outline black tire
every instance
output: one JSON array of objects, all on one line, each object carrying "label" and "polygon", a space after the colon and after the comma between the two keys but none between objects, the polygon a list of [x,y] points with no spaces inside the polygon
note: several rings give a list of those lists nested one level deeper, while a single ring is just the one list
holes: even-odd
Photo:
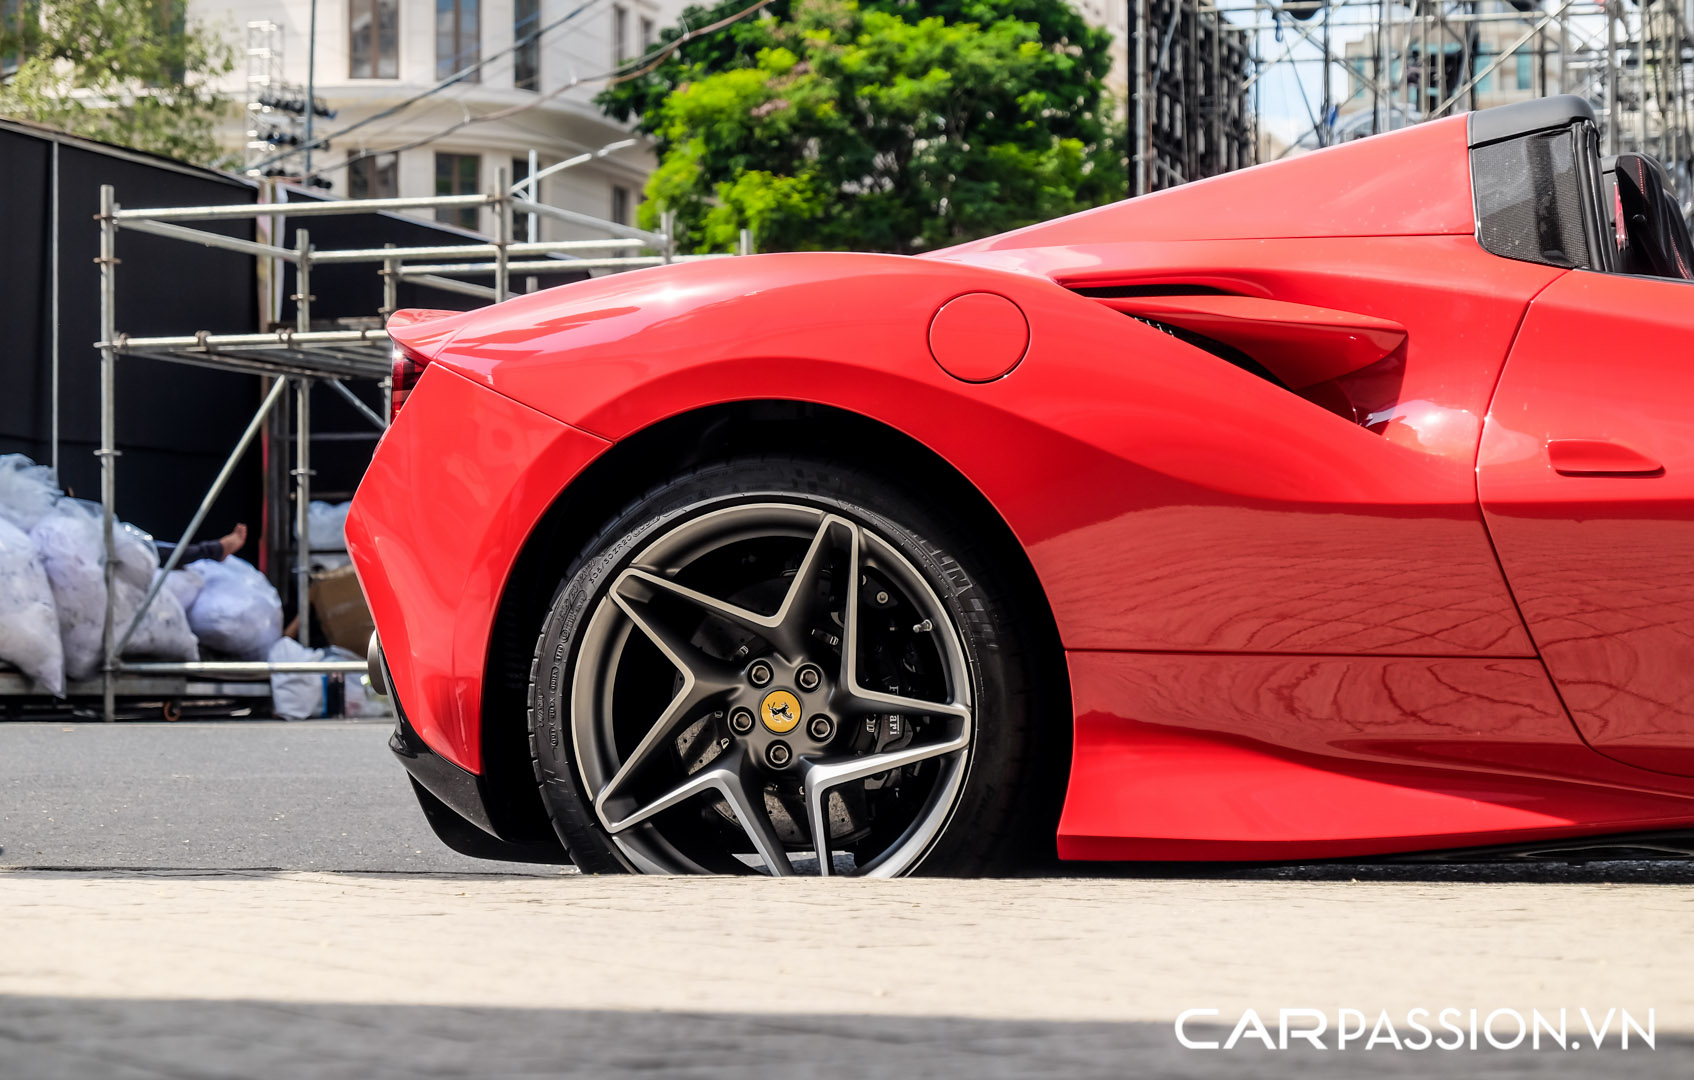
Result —
[{"label": "black tire", "polygon": [[656,538],[698,516],[743,503],[797,503],[850,519],[886,539],[923,578],[950,616],[964,650],[976,713],[963,781],[945,823],[907,872],[937,875],[978,875],[1010,872],[1051,858],[1061,785],[1068,764],[1070,709],[1061,682],[1043,677],[1046,615],[978,539],[984,532],[885,477],[801,456],[758,456],[703,464],[647,491],[610,519],[565,571],[538,639],[530,674],[528,706],[530,743],[537,781],[555,828],[581,870],[592,873],[630,872],[637,867],[610,837],[594,809],[574,747],[571,714],[573,669],[589,619],[619,574]]}]

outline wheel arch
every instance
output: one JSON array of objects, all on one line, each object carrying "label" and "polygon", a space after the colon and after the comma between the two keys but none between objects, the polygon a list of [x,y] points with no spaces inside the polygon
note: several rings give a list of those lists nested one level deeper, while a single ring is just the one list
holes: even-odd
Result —
[{"label": "wheel arch", "polygon": [[535,641],[562,577],[578,553],[622,506],[678,471],[706,461],[781,446],[786,453],[818,451],[834,460],[864,468],[945,500],[950,510],[973,524],[999,566],[1008,568],[1020,603],[1038,636],[1035,651],[1043,683],[1055,700],[1063,700],[1063,721],[1044,735],[1064,740],[1054,758],[1065,766],[1040,791],[1053,815],[1053,832],[1070,765],[1072,724],[1068,671],[1051,605],[1030,559],[1003,516],[962,472],[920,441],[874,418],[828,405],[788,400],[753,400],[712,405],[666,417],[623,438],[594,461],[560,493],[525,540],[502,589],[490,635],[484,674],[480,731],[484,775],[491,793],[500,792],[489,811],[501,836],[514,840],[537,839],[552,833],[534,778],[526,719],[528,685]]}]

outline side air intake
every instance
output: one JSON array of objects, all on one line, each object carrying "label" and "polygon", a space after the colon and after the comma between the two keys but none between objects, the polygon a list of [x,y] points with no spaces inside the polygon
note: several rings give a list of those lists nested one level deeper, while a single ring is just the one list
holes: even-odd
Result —
[{"label": "side air intake", "polygon": [[1407,332],[1400,324],[1373,316],[1186,285],[1141,284],[1118,287],[1093,287],[1076,291],[1112,309],[1169,334],[1363,427],[1372,428],[1398,398]]}]

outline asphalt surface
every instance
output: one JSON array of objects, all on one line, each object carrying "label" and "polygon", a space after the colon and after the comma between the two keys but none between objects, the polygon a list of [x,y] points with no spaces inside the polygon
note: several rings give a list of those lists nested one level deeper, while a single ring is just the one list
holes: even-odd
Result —
[{"label": "asphalt surface", "polygon": [[557,874],[558,868],[482,862],[449,851],[430,831],[411,791],[405,772],[386,747],[391,721],[233,721],[166,724],[0,724],[0,865],[62,868],[269,869],[356,872]]},{"label": "asphalt surface", "polygon": [[[373,723],[0,724],[0,1078],[669,1076],[1300,1077],[1394,1076],[1687,1077],[1694,1072],[1694,867],[1686,863],[1081,867],[1062,878],[900,882],[592,877],[567,869],[482,863],[455,855],[434,840],[386,743],[388,725]],[[1451,1050],[1331,1049],[1194,1050],[1177,1043],[1172,1022],[1184,1008],[1218,1008],[1186,1029],[1193,1039],[1225,1042],[1243,1009],[1262,1009],[1274,1038],[1277,1008],[1389,1010],[1403,1037],[1408,1008],[1547,1011],[1624,1010],[1655,1023],[1655,1046],[1620,1049],[1616,1022],[1600,1049]]]}]

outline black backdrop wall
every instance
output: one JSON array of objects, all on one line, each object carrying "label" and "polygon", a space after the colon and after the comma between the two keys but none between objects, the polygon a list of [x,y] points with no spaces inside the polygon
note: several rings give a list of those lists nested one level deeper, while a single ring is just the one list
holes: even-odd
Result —
[{"label": "black backdrop wall", "polygon": [[[62,486],[81,498],[99,498],[99,351],[98,207],[100,185],[113,184],[120,204],[131,207],[255,203],[258,186],[248,180],[26,125],[0,120],[0,453],[20,452],[48,464],[52,445],[51,371],[54,226],[57,222],[59,361],[59,475]],[[128,357],[118,364],[118,515],[163,538],[175,540],[189,520],[262,396],[259,376]],[[119,233],[116,325],[136,336],[257,330],[259,286],[253,258],[130,231]],[[319,385],[313,394],[315,497],[347,499],[365,470],[377,432],[329,387]],[[482,238],[458,229],[387,213],[305,219],[316,248],[480,242]],[[257,441],[213,508],[200,537],[218,535],[237,521],[247,521],[255,539],[245,554],[259,562],[267,487],[263,448]],[[314,326],[377,314],[383,296],[375,267],[332,266],[314,273]],[[406,284],[400,290],[400,305],[464,309],[477,303],[461,295]],[[191,226],[252,239],[253,221],[188,222]],[[368,379],[347,384],[380,413],[381,387]],[[285,476],[293,449],[272,439],[273,476]],[[272,501],[270,528],[288,528],[287,502]],[[548,286],[587,275],[548,275]],[[294,222],[280,242],[294,246]],[[283,580],[282,568],[269,566],[273,580]],[[292,304],[281,315],[292,326]]]},{"label": "black backdrop wall", "polygon": [[[83,498],[99,498],[99,354],[92,346],[99,336],[98,210],[100,184],[111,182],[129,205],[254,203],[257,189],[235,179],[85,142],[0,124],[0,374],[0,451],[25,453],[46,464],[51,450],[52,241],[56,219],[59,245],[60,484]],[[142,360],[124,360],[118,373],[119,515],[161,535],[184,526],[260,398],[256,377]],[[255,328],[258,296],[250,260],[238,255],[130,232],[120,238],[118,326],[137,335]],[[212,521],[259,520],[260,474],[256,448],[215,509]],[[218,231],[252,238],[252,222],[220,223]],[[59,203],[54,214],[52,166],[57,142]]]}]

